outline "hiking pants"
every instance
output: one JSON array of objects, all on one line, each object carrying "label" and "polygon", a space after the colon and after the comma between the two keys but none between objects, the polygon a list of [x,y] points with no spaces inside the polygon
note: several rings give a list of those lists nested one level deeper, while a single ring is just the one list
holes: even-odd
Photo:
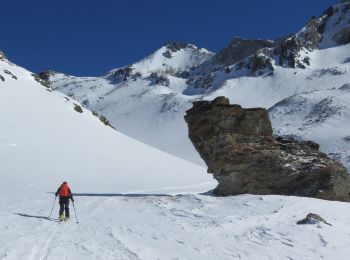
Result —
[{"label": "hiking pants", "polygon": [[69,210],[69,197],[60,197],[59,201],[60,207],[59,216],[61,216],[65,211],[65,217],[69,218],[70,217]]}]

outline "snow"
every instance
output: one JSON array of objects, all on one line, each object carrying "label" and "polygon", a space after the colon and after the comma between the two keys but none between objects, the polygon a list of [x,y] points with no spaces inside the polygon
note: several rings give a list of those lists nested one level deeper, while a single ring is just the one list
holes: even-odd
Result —
[{"label": "snow", "polygon": [[[84,104],[90,109],[101,113],[109,119],[113,126],[123,133],[133,138],[183,159],[204,166],[204,163],[187,137],[187,127],[183,119],[184,111],[192,106],[189,99],[181,93],[186,85],[185,80],[171,75],[176,72],[181,72],[199,64],[210,58],[213,54],[207,50],[198,48],[192,44],[187,47],[171,53],[172,57],[168,58],[163,55],[169,48],[164,46],[146,58],[132,65],[133,73],[142,73],[142,79],[127,81],[115,83],[111,78],[115,69],[103,77],[75,77],[56,73],[51,79],[54,89],[60,91]],[[166,75],[170,82],[170,87],[152,83],[149,77],[152,72],[171,73]],[[154,116],[161,113],[160,117]],[[180,141],[177,137],[181,136]]]},{"label": "snow", "polygon": [[[254,259],[350,259],[350,211],[348,203],[325,201],[316,199],[284,196],[261,196],[245,195],[226,197],[214,197],[211,192],[216,184],[211,175],[207,174],[202,161],[188,139],[187,128],[183,119],[185,110],[191,107],[192,101],[226,95],[232,102],[248,107],[262,106],[270,109],[270,116],[276,133],[297,135],[302,138],[315,140],[321,144],[321,149],[343,162],[349,168],[350,93],[349,80],[349,45],[335,47],[326,34],[321,50],[305,51],[301,55],[310,57],[311,65],[305,69],[283,68],[275,65],[274,76],[251,77],[245,70],[225,74],[221,71],[214,72],[214,85],[207,89],[196,89],[176,73],[195,67],[214,55],[208,51],[191,46],[164,55],[168,48],[163,47],[147,58],[132,65],[133,71],[141,73],[140,77],[117,81],[112,79],[113,71],[102,77],[76,77],[56,73],[51,80],[54,88],[66,94],[61,94],[41,86],[29,72],[4,60],[0,60],[0,74],[6,81],[0,80],[0,158],[2,186],[0,190],[0,259]],[[71,206],[71,221],[57,224],[58,206],[53,194],[64,179],[68,182],[74,194],[76,213]],[[333,226],[320,223],[299,226],[295,223],[311,213],[317,213]],[[86,107],[107,116],[117,131],[104,125]],[[149,77],[155,71],[169,79],[169,85],[155,84]],[[85,107],[82,114],[73,109],[80,101]],[[54,204],[53,219],[47,218]],[[80,220],[76,224],[75,213]],[[9,70],[13,75],[4,72]]]},{"label": "snow", "polygon": [[[165,46],[164,46],[157,50],[152,54],[144,59],[132,65],[134,69],[142,74],[147,74],[151,72],[156,72],[169,70],[180,71],[190,70],[192,66],[196,66],[209,59],[214,54],[207,50],[202,48],[198,48],[192,44],[187,47],[174,52],[170,50]],[[164,55],[168,50],[171,54],[171,58],[169,58]]]},{"label": "snow", "polygon": [[[350,234],[350,212],[346,203],[324,201],[315,199],[277,196],[260,196],[244,195],[224,198],[212,196],[209,192],[216,184],[202,167],[174,157],[136,141],[104,125],[85,108],[81,114],[72,109],[77,102],[59,93],[50,91],[36,82],[28,71],[1,60],[0,72],[7,68],[17,79],[6,73],[4,82],[0,82],[0,112],[1,124],[0,151],[2,178],[0,202],[0,259],[202,259],[335,259],[347,259],[350,252],[349,238]],[[62,180],[67,180],[75,196],[75,210],[71,207],[71,221],[64,223],[57,223],[58,206],[53,194]],[[300,226],[295,224],[310,212],[318,213],[334,226],[329,226],[321,223]],[[47,218],[53,205],[53,219]],[[75,219],[76,212],[79,224]]]},{"label": "snow", "polygon": [[[34,200],[30,198],[8,200],[3,198],[0,201],[0,225],[1,232],[0,259],[214,259],[332,259],[347,260],[350,253],[350,211],[347,203],[333,202],[304,198],[273,196],[258,196],[246,195],[224,198],[220,198],[204,195],[179,195],[175,196],[163,195],[124,195],[106,196],[95,194],[76,196],[75,201],[79,224],[75,223],[73,209],[71,222],[61,224],[45,219],[53,202],[53,195],[42,194],[42,197]],[[296,225],[297,221],[304,218],[311,211],[319,214],[333,226],[320,223],[312,225]]]},{"label": "snow", "polygon": [[203,166],[205,164],[194,149],[188,137],[187,130],[187,126],[183,118],[185,110],[191,108],[191,100],[181,93],[186,80],[168,76],[171,83],[171,88],[159,85],[155,85],[149,86],[150,82],[147,78],[129,82],[130,81],[123,82],[115,85],[105,78],[73,78],[65,76],[61,74],[56,74],[52,80],[54,88],[62,92],[83,103],[88,99],[87,107],[106,116],[113,126],[123,133],[135,139],[186,160],[199,164]]},{"label": "snow", "polygon": [[300,94],[293,96],[282,101],[270,109],[270,116],[276,134],[285,135],[292,133],[307,140],[311,139],[321,144],[321,150],[327,153],[336,159],[341,161],[346,167],[350,168],[350,143],[345,139],[349,136],[350,122],[350,106],[350,95],[349,91],[338,89],[329,89]]},{"label": "snow", "polygon": [[2,177],[3,182],[12,184],[1,189],[0,194],[12,194],[21,191],[30,194],[39,190],[43,192],[54,189],[62,180],[67,180],[74,186],[78,186],[75,192],[116,192],[120,193],[141,191],[161,192],[165,189],[169,193],[201,191],[206,191],[214,187],[215,183],[203,168],[166,154],[132,139],[104,125],[89,111],[84,109],[82,114],[73,109],[76,102],[59,93],[50,91],[36,82],[29,72],[17,66],[12,66],[5,62],[0,62],[0,71],[7,69],[13,73],[18,79],[13,79],[9,74],[4,74],[5,81],[0,83],[0,111],[1,125],[0,150]]}]

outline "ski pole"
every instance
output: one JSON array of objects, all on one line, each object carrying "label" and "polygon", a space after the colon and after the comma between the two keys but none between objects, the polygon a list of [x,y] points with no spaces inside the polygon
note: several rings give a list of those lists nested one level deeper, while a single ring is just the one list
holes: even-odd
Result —
[{"label": "ski pole", "polygon": [[50,214],[48,218],[50,218],[52,214],[55,204],[57,197],[56,195],[55,198],[51,211]]},{"label": "ski pole", "polygon": [[74,202],[73,200],[72,203],[75,215],[76,219],[76,223],[79,223],[76,212]]}]

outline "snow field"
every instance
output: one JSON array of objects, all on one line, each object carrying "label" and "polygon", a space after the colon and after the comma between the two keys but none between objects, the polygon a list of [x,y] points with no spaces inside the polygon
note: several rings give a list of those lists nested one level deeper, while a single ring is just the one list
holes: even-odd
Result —
[{"label": "snow field", "polygon": [[[13,200],[1,199],[0,210],[1,235],[0,258],[5,259],[214,259],[332,259],[347,260],[350,253],[350,210],[347,203],[333,202],[305,198],[274,196],[258,196],[246,195],[224,198],[220,198],[204,195],[181,195],[173,196],[165,195],[129,194],[105,197],[96,195],[75,197],[75,203],[80,223],[76,225],[72,206],[71,211],[72,218],[69,222],[60,224],[46,219],[53,202],[53,195],[46,194],[40,199],[33,200],[29,198],[21,200]],[[319,224],[309,225],[296,225],[297,221],[305,217],[310,212],[318,213],[334,226]],[[57,204],[54,214],[58,214]]]}]

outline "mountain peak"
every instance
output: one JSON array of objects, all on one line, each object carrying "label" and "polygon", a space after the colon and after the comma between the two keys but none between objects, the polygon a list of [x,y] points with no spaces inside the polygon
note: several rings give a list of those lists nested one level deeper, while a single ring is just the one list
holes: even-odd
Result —
[{"label": "mountain peak", "polygon": [[198,66],[202,63],[210,58],[215,54],[203,48],[199,48],[193,44],[176,42],[170,42],[165,44],[159,49],[150,55],[140,61],[133,64],[132,67],[136,71],[142,74],[150,74],[153,72],[169,72],[173,73],[186,71],[194,67]]},{"label": "mountain peak", "polygon": [[166,42],[163,46],[167,48],[169,50],[173,52],[179,51],[179,50],[188,48],[189,49],[197,49],[197,47],[195,45],[187,43],[181,42],[177,42],[173,41],[175,42]]}]

